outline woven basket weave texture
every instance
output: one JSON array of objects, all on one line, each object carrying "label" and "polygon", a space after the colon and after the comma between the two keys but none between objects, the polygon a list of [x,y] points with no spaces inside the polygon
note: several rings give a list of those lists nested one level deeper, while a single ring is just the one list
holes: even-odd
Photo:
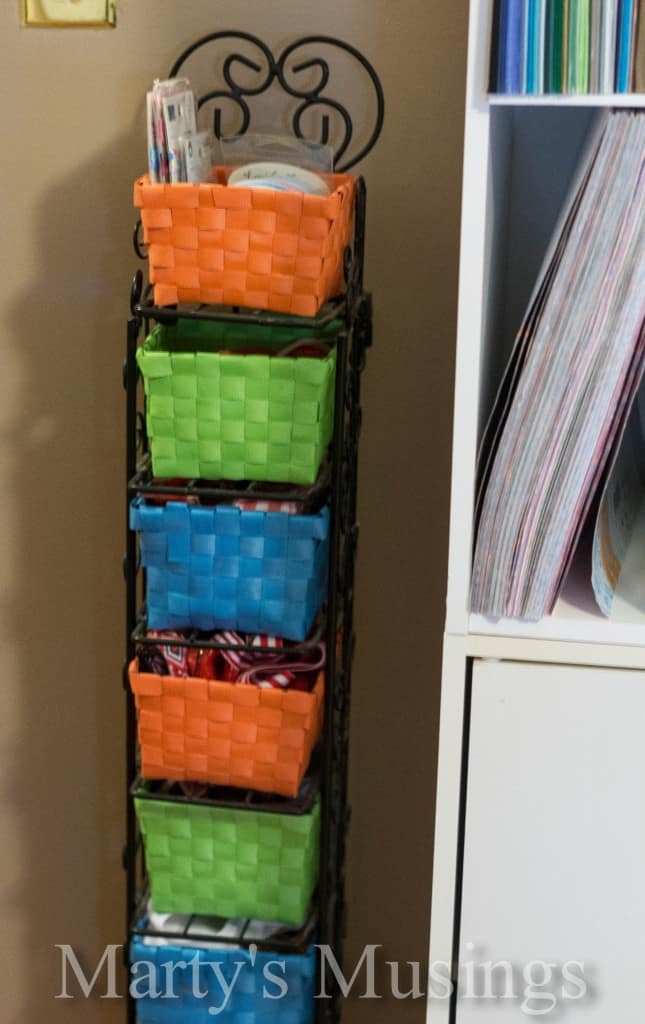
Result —
[{"label": "woven basket weave texture", "polygon": [[144,841],[154,911],[162,913],[198,914],[259,919],[297,925],[304,921],[318,876],[319,801],[308,814],[294,815],[208,806],[135,796],[135,806]]},{"label": "woven basket weave texture", "polygon": [[[272,328],[180,320],[175,327],[156,326],[136,355],[145,386],[147,427],[155,476],[164,477],[246,479],[309,484],[314,482],[333,431],[334,389],[336,354],[334,349],[324,358],[244,354],[243,348],[281,348],[306,334],[301,328]],[[336,322],[323,331],[308,332],[307,336],[326,340],[338,333]]]},{"label": "woven basket weave texture", "polygon": [[200,630],[227,629],[281,636],[300,642],[305,639],[324,599],[327,575],[329,519],[327,507],[312,516],[239,509],[233,506],[204,507],[169,501],[165,506],[149,505],[140,497],[131,502],[130,527],[140,533],[141,562],[147,571],[147,617],[149,629],[181,629],[193,627]]},{"label": "woven basket weave texture", "polygon": [[149,273],[157,305],[198,302],[265,309],[307,317],[315,316],[322,305],[343,290],[344,251],[352,240],[355,178],[347,175],[332,175],[333,192],[327,197],[257,188],[228,187],[223,169],[217,169],[218,181],[211,183],[152,184],[146,176],[134,182],[134,205],[140,209],[145,242],[148,246]]},{"label": "woven basket weave texture", "polygon": [[[137,999],[137,1019],[140,1024],[208,1024],[215,1019],[228,1024],[309,1024],[313,1021],[316,951],[312,945],[305,954],[292,954],[257,951],[252,956],[249,950],[233,946],[226,948],[196,948],[168,942],[152,946],[135,937],[130,944],[130,959],[133,969],[132,978],[150,978],[148,992]],[[171,970],[173,981],[172,993],[178,998],[153,998],[152,991],[166,992],[166,978]],[[274,998],[281,990],[271,979],[271,974],[287,984],[280,998]],[[206,994],[202,999],[195,990],[195,975],[199,980],[198,990]],[[208,1013],[210,1007],[218,1010],[217,1014]]]},{"label": "woven basket weave texture", "polygon": [[262,791],[292,797],[296,796],[308,767],[311,755],[322,729],[324,682],[321,674],[312,692],[291,691],[194,678],[177,678],[139,672],[136,659],[129,667],[129,679],[138,712],[138,735],[141,752],[141,775],[149,779],[189,780]]}]

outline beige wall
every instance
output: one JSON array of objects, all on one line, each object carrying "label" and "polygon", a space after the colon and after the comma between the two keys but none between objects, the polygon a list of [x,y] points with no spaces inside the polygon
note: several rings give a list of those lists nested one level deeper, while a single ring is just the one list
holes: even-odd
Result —
[{"label": "beige wall", "polygon": [[[206,31],[231,26],[256,31],[278,47],[301,32],[336,33],[363,48],[381,73],[387,98],[386,126],[379,146],[363,168],[369,183],[368,280],[376,299],[376,339],[365,380],[360,505],[362,523],[357,616],[359,642],[353,703],[351,786],[354,812],[349,868],[350,954],[367,942],[383,942],[390,959],[423,959],[426,955],[446,532],[465,40],[466,0],[282,0],[119,0],[119,27],[115,32],[24,30],[18,26],[18,0],[0,3],[0,79],[2,87],[2,356],[0,415],[3,497],[0,506],[2,709],[0,728],[3,1022],[121,1021],[122,1009],[109,1003],[52,1003],[59,971],[53,944],[71,942],[92,962],[105,943],[122,940],[123,698],[121,688],[123,593],[120,562],[123,546],[123,398],[120,382],[128,288],[135,261],[130,248],[132,180],[144,165],[142,98],[152,78],[165,70],[184,46]],[[347,1021],[422,1021],[423,1006],[353,1002]]]}]

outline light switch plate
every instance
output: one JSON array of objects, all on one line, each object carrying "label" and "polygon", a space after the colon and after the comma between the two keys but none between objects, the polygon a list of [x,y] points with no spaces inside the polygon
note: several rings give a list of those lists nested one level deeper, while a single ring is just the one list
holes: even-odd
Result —
[{"label": "light switch plate", "polygon": [[116,0],[23,0],[23,22],[25,26],[42,27],[114,27],[116,23]]}]

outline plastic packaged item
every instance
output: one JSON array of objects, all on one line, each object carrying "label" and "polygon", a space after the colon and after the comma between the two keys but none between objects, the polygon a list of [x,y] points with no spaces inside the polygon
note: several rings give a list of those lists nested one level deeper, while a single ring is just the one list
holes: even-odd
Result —
[{"label": "plastic packaged item", "polygon": [[152,183],[159,183],[160,162],[159,151],[157,144],[156,131],[155,99],[153,92],[149,91],[146,96],[147,143],[149,176]]},{"label": "plastic packaged item", "polygon": [[233,187],[246,187],[275,189],[280,191],[295,192],[300,192],[311,195],[328,196],[331,192],[331,186],[321,175],[298,166],[277,162],[257,162],[243,165],[231,172],[228,179],[228,186]]},{"label": "plastic packaged item", "polygon": [[174,93],[163,97],[164,122],[168,149],[169,176],[171,184],[186,181],[186,169],[184,165],[184,149],[181,137],[196,133],[196,120],[194,95],[191,89],[180,93]]},{"label": "plastic packaged item", "polygon": [[209,180],[213,164],[213,137],[208,130],[200,132],[186,133],[179,140],[182,150],[182,156],[186,181],[197,184]]},{"label": "plastic packaged item", "polygon": [[153,85],[154,92],[162,96],[184,92],[190,90],[191,87],[188,78],[182,77],[163,80],[155,79]]},{"label": "plastic packaged item", "polygon": [[252,163],[280,163],[305,169],[322,174],[332,174],[334,167],[334,158],[332,146],[292,137],[260,133],[248,133],[244,135],[223,137],[220,142],[223,163],[233,168]]},{"label": "plastic packaged item", "polygon": [[152,92],[148,93],[146,102],[148,159],[150,178],[151,183],[168,183],[170,179],[167,132],[164,116],[164,99],[190,91],[190,82],[185,78],[163,80],[154,80]]},{"label": "plastic packaged item", "polygon": [[158,167],[158,182],[164,183],[169,181],[168,160],[168,152],[161,94],[153,90],[152,97],[152,117]]}]

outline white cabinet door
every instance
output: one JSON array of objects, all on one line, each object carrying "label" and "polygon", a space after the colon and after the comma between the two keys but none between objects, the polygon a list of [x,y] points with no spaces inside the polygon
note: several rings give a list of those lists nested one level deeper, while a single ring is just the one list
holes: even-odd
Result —
[{"label": "white cabinet door", "polygon": [[[461,917],[458,1024],[511,1024],[535,1017],[575,1024],[641,1024],[645,1018],[645,672],[485,661],[474,664]],[[485,961],[507,961],[491,972]],[[480,998],[490,975],[489,999]]]}]

